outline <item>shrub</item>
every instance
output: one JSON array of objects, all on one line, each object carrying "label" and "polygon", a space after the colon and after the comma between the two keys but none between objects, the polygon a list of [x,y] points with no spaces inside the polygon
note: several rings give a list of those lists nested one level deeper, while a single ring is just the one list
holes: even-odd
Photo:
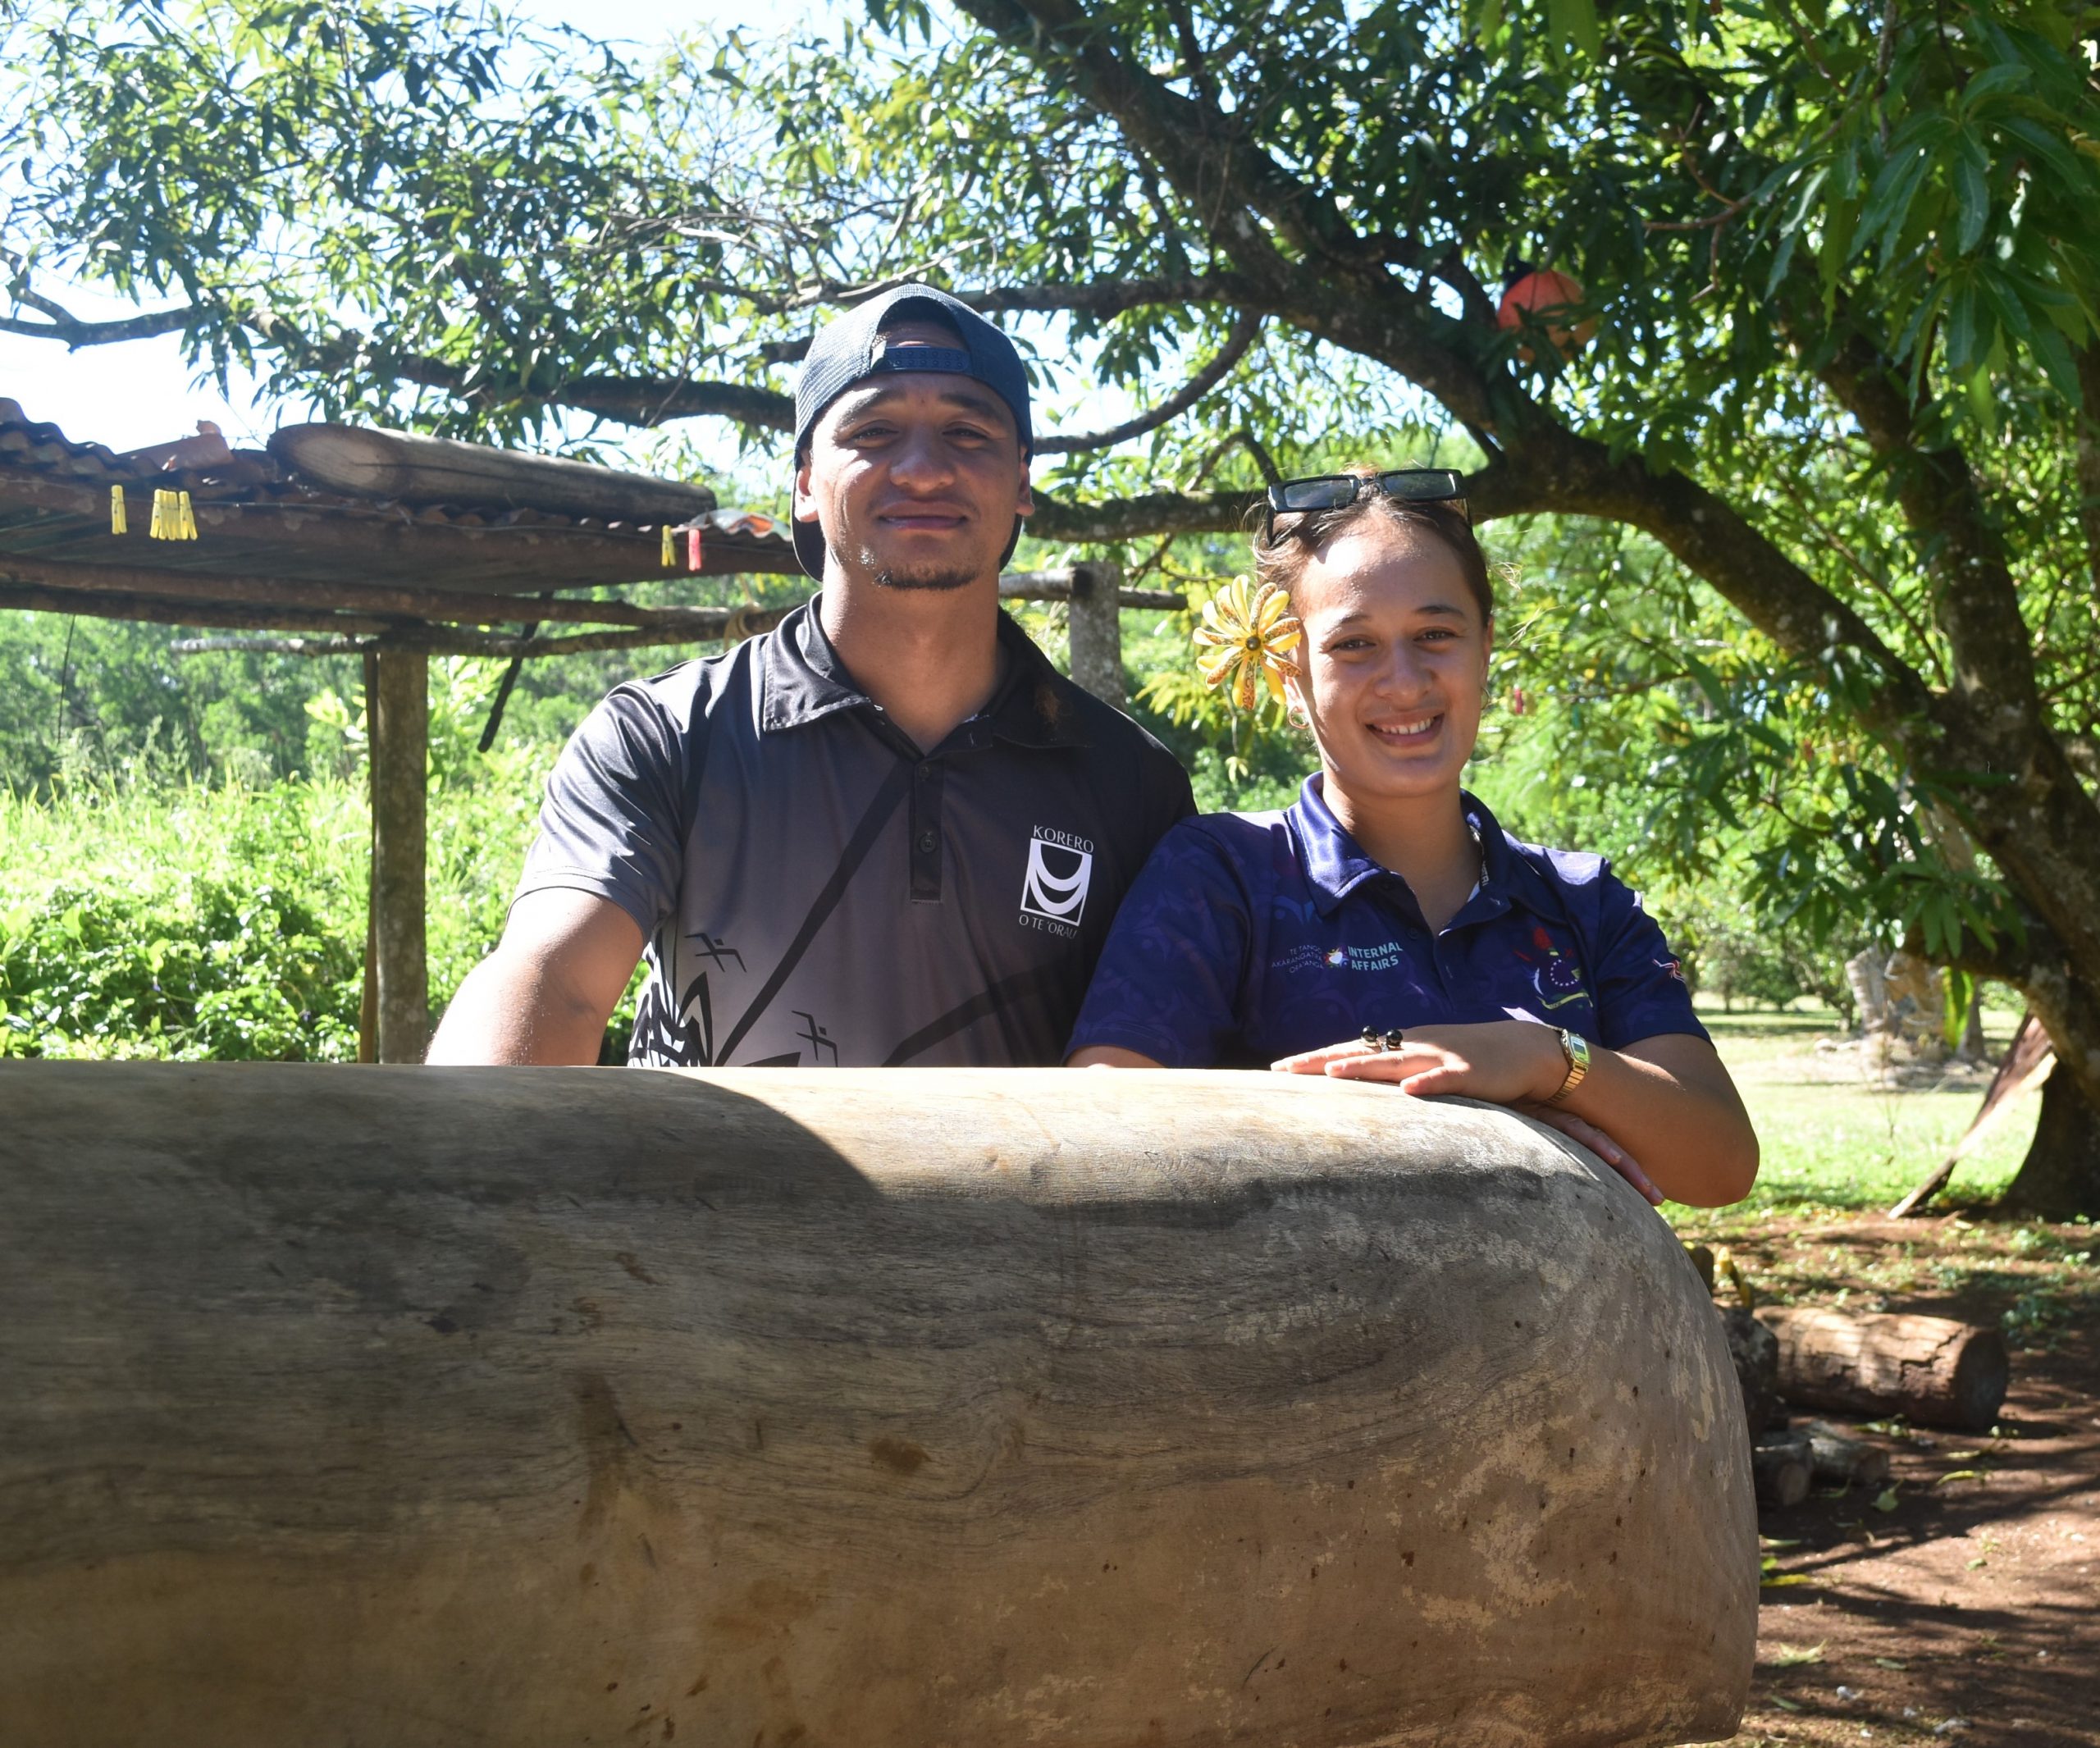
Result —
[{"label": "shrub", "polygon": [[57,1057],[154,1057],[182,1060],[354,1060],[361,962],[299,897],[267,883],[243,888],[186,872],[158,889],[119,891],[61,882],[35,901],[0,912],[0,1055]]}]

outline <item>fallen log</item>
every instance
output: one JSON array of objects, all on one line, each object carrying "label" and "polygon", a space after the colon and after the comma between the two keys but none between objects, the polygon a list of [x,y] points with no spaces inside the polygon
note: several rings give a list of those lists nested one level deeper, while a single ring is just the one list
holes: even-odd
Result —
[{"label": "fallen log", "polygon": [[1851,1314],[1828,1309],[1765,1308],[1755,1313],[1778,1339],[1778,1387],[1789,1404],[1875,1417],[1899,1415],[1923,1425],[1971,1431],[1987,1431],[1995,1420],[2009,1382],[2009,1360],[2002,1336],[1996,1329],[1947,1319],[1909,1314]]},{"label": "fallen log", "polygon": [[1627,1745],[1724,1738],[1736,1727],[1751,1668],[1757,1581],[1749,1458],[1721,1330],[1675,1239],[1620,1179],[1545,1128],[1491,1108],[1271,1075],[915,1070],[708,1072],[0,1062],[0,1709],[7,1738],[47,1748],[453,1748],[457,1743],[1116,1748],[1131,1743]]},{"label": "fallen log", "polygon": [[688,518],[716,509],[715,495],[705,486],[645,476],[590,463],[376,427],[313,423],[282,427],[267,440],[269,454],[300,481],[349,495],[421,505],[454,504],[520,508],[651,523]]},{"label": "fallen log", "polygon": [[1746,1431],[1752,1440],[1774,1425],[1782,1412],[1778,1383],[1778,1344],[1773,1333],[1746,1307],[1718,1308],[1743,1405]]},{"label": "fallen log", "polygon": [[1824,1421],[1812,1421],[1801,1429],[1810,1443],[1814,1479],[1842,1486],[1880,1486],[1888,1480],[1891,1467],[1888,1453]]},{"label": "fallen log", "polygon": [[1811,1484],[1813,1462],[1810,1440],[1806,1433],[1783,1430],[1763,1432],[1754,1441],[1751,1460],[1756,1495],[1760,1503],[1783,1508],[1798,1504],[1808,1495]]}]

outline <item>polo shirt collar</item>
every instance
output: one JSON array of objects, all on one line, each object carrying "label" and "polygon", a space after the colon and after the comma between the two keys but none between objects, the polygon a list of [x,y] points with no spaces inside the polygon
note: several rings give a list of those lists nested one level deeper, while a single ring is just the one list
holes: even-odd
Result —
[{"label": "polo shirt collar", "polygon": [[[792,611],[760,643],[761,731],[797,728],[848,708],[874,708],[873,701],[853,679],[822,627],[815,597]],[[1088,744],[1067,694],[1072,688],[1017,623],[1002,609],[996,631],[1007,659],[1007,673],[979,719],[999,738],[1028,746],[1080,746]]]},{"label": "polo shirt collar", "polygon": [[[1399,878],[1368,856],[1336,818],[1324,796],[1323,773],[1308,776],[1292,808],[1302,864],[1317,906],[1323,916],[1331,915],[1350,894],[1372,879]],[[1550,915],[1562,916],[1565,907],[1527,858],[1517,853],[1511,840],[1486,803],[1462,789],[1461,805],[1481,843],[1484,877],[1480,889],[1453,922],[1471,921],[1482,905],[1498,913],[1513,901]]]},{"label": "polo shirt collar", "polygon": [[1367,856],[1334,815],[1324,797],[1323,773],[1315,771],[1304,780],[1299,799],[1289,811],[1294,816],[1301,860],[1317,906],[1323,915],[1331,915],[1348,896],[1368,880],[1389,876],[1390,872]]}]

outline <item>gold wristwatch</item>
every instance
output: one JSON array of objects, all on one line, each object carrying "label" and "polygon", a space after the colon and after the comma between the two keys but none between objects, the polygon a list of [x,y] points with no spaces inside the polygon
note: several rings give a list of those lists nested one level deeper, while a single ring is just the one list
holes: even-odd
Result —
[{"label": "gold wristwatch", "polygon": [[1559,1089],[1547,1102],[1550,1104],[1559,1104],[1579,1087],[1586,1077],[1591,1064],[1591,1051],[1588,1041],[1582,1034],[1562,1029],[1558,1034],[1561,1048],[1568,1065],[1566,1076]]}]

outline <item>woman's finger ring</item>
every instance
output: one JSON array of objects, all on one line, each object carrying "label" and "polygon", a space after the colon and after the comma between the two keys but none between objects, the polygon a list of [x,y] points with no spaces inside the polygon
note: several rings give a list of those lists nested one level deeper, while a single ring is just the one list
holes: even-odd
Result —
[{"label": "woman's finger ring", "polygon": [[1381,1051],[1386,1047],[1385,1039],[1382,1034],[1375,1028],[1365,1027],[1362,1033],[1362,1041],[1367,1047],[1373,1051]]},{"label": "woman's finger ring", "polygon": [[1387,1049],[1395,1051],[1402,1049],[1404,1043],[1404,1034],[1401,1029],[1395,1029],[1384,1033],[1383,1047]]}]

